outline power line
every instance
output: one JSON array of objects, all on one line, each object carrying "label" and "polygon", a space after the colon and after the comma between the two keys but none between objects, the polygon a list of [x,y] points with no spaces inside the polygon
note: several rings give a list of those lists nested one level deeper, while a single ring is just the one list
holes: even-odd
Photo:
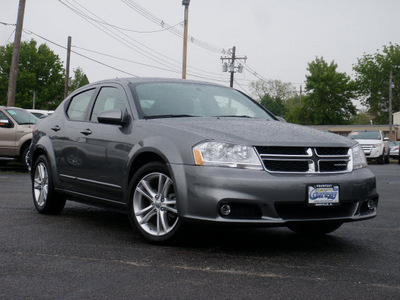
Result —
[{"label": "power line", "polygon": [[[180,62],[162,54],[132,38],[119,30],[115,28],[113,28],[116,32],[112,31],[108,28],[101,24],[105,23],[109,24],[74,0],[80,7],[98,19],[101,20],[100,24],[95,23],[91,17],[71,3],[65,0],[68,3],[64,3],[63,1],[59,0],[60,4],[61,3],[88,22],[114,39],[128,47],[133,50],[153,61],[165,67],[170,68],[172,72],[177,73],[179,68],[178,65]],[[219,75],[219,74],[212,73],[195,67],[189,66],[190,69],[196,70],[202,73],[208,74]],[[205,76],[197,73],[194,70],[189,73],[196,77]],[[134,44],[126,39],[130,39],[139,44],[148,50],[141,49],[138,45]],[[156,56],[162,56],[174,62],[176,62],[172,64],[164,59]],[[147,53],[151,51],[158,55],[149,56]],[[120,36],[123,35],[128,38]]]},{"label": "power line", "polygon": [[[125,4],[130,7],[149,20],[158,25],[165,24],[165,22],[148,11],[132,0],[120,0]],[[223,48],[215,46],[211,44],[202,41],[191,36],[189,39],[192,43],[206,50],[217,53],[224,53],[224,55],[226,51]],[[168,31],[181,38],[183,37],[183,32],[178,30],[174,28],[170,28]]]},{"label": "power line", "polygon": [[[98,24],[90,20],[88,15],[83,12],[78,8],[72,4],[68,2],[67,4],[60,0],[59,1],[71,10],[77,14],[85,20],[112,38],[119,42],[123,44],[132,50],[159,64],[169,68],[175,68],[171,64],[162,59],[151,56],[147,54],[145,50],[142,49],[117,33],[113,32],[112,30],[101,24]],[[90,12],[92,15],[97,16]],[[139,44],[139,42],[135,41]],[[147,49],[151,50],[150,48]]]},{"label": "power line", "polygon": [[[136,75],[117,68],[91,58],[82,54],[78,52],[74,51],[71,50],[72,53],[77,54],[77,55],[107,67],[123,73],[134,77],[139,77]],[[44,37],[29,30],[24,30],[24,32],[30,35],[34,35],[48,42],[66,50],[67,50],[67,47],[64,46],[50,40]]]}]

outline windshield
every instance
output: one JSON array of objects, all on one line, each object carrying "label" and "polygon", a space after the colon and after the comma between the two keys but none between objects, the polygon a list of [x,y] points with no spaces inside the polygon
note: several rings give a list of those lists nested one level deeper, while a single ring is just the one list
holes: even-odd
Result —
[{"label": "windshield", "polygon": [[6,109],[6,110],[11,117],[20,125],[36,124],[36,123],[38,120],[39,119],[30,113],[22,109]]},{"label": "windshield", "polygon": [[378,131],[354,131],[353,133],[352,131],[348,137],[352,139],[371,139],[380,140],[381,138],[380,132]]},{"label": "windshield", "polygon": [[147,83],[137,85],[135,89],[144,118],[181,117],[238,117],[257,118],[271,120],[275,120],[272,116],[249,98],[237,91],[229,88],[222,87],[203,84],[183,83]]}]

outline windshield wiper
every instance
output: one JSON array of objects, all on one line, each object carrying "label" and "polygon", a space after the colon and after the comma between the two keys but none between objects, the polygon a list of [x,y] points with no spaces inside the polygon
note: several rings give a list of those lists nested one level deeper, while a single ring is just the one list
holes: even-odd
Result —
[{"label": "windshield wiper", "polygon": [[211,116],[214,117],[225,117],[232,118],[230,117],[245,118],[253,118],[253,117],[246,115],[220,115],[216,116]]},{"label": "windshield wiper", "polygon": [[174,118],[191,117],[198,117],[200,116],[185,114],[166,114],[164,115],[154,115],[144,116],[144,119],[148,119],[163,118]]}]

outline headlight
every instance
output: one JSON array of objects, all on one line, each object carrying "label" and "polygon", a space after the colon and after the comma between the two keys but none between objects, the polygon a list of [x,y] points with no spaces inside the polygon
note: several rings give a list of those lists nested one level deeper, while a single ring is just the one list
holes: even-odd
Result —
[{"label": "headlight", "polygon": [[367,161],[363,150],[361,146],[359,145],[357,145],[352,148],[353,164],[353,169],[359,169],[363,168],[367,166]]},{"label": "headlight", "polygon": [[377,148],[382,147],[382,144],[380,143],[376,144],[372,144],[372,146],[371,144],[372,148]]},{"label": "headlight", "polygon": [[260,160],[252,147],[243,145],[229,144],[229,143],[206,141],[194,146],[193,151],[194,159],[196,165],[200,165],[221,166],[237,168],[263,170]]}]

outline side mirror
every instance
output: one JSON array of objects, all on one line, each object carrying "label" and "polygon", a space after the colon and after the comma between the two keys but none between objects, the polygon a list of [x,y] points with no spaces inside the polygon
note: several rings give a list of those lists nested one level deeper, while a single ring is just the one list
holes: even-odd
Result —
[{"label": "side mirror", "polygon": [[389,141],[389,138],[388,137],[384,137],[383,141],[384,140],[385,141]]},{"label": "side mirror", "polygon": [[3,119],[5,120],[0,120],[0,127],[7,128],[11,127],[10,126],[9,120],[7,119]]},{"label": "side mirror", "polygon": [[117,109],[115,110],[111,110],[100,112],[97,117],[99,123],[108,124],[121,125],[124,123],[122,114],[121,110]]}]

